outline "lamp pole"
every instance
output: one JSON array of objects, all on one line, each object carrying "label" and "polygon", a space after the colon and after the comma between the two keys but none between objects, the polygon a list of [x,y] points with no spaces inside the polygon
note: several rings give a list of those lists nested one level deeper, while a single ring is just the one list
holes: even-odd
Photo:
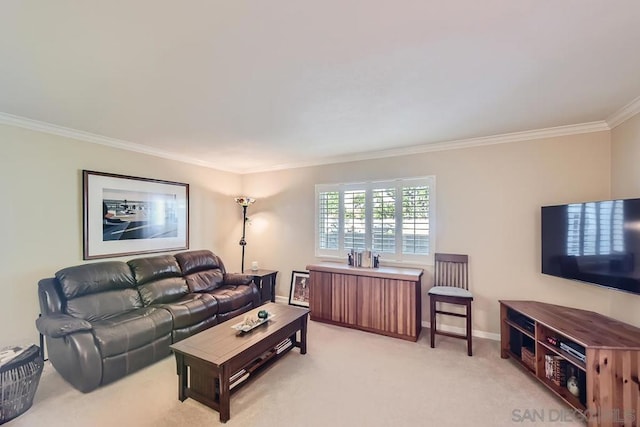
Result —
[{"label": "lamp pole", "polygon": [[249,197],[244,196],[240,196],[235,198],[235,202],[241,206],[243,210],[243,218],[242,237],[239,242],[239,244],[242,248],[241,273],[244,273],[244,266],[245,250],[246,242],[245,238],[246,234],[247,210],[248,206],[254,203],[256,199]]},{"label": "lamp pole", "polygon": [[246,226],[247,216],[246,218],[247,206],[245,205],[242,206],[243,210],[243,222],[242,237],[239,243],[240,246],[241,244],[242,250],[241,272],[242,273],[244,273],[244,267],[245,249],[246,243],[245,236]]}]

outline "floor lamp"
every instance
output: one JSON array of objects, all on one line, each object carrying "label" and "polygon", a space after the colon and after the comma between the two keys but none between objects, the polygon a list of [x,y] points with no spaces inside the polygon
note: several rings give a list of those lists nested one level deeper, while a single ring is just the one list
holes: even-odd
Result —
[{"label": "floor lamp", "polygon": [[247,207],[255,202],[255,199],[249,197],[241,196],[235,198],[235,202],[241,206],[243,210],[243,216],[242,237],[238,244],[242,247],[242,253],[241,272],[244,273],[244,267],[245,249],[246,243],[245,236],[247,217]]}]

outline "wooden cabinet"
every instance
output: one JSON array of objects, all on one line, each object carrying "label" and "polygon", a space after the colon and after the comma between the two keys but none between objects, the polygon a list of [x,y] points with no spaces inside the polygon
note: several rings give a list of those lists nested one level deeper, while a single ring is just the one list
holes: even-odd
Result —
[{"label": "wooden cabinet", "polygon": [[583,414],[589,426],[636,425],[640,407],[640,329],[593,312],[533,301],[500,301],[501,311],[501,358],[510,357],[571,407]]},{"label": "wooden cabinet", "polygon": [[421,277],[424,272],[420,269],[394,268],[390,267],[370,268],[360,268],[334,263],[321,263],[307,266],[310,273],[310,303],[311,319],[409,340],[417,341],[421,330]]}]

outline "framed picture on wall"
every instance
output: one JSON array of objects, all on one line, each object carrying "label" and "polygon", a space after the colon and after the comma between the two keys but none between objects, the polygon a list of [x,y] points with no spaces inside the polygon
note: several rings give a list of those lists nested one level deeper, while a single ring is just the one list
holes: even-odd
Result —
[{"label": "framed picture on wall", "polygon": [[306,307],[309,307],[309,272],[305,271],[293,271],[292,274],[290,291],[289,302],[290,305],[294,305]]},{"label": "framed picture on wall", "polygon": [[188,237],[189,185],[182,183],[83,170],[83,259],[91,259],[187,249],[189,245]]}]

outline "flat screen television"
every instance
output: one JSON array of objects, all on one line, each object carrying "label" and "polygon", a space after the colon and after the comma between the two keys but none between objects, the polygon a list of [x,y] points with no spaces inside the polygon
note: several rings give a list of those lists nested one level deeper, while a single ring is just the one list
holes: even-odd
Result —
[{"label": "flat screen television", "polygon": [[563,278],[594,284],[632,293],[640,294],[640,265],[636,260],[640,261],[640,199],[620,199],[541,207],[541,225],[542,273]]}]

